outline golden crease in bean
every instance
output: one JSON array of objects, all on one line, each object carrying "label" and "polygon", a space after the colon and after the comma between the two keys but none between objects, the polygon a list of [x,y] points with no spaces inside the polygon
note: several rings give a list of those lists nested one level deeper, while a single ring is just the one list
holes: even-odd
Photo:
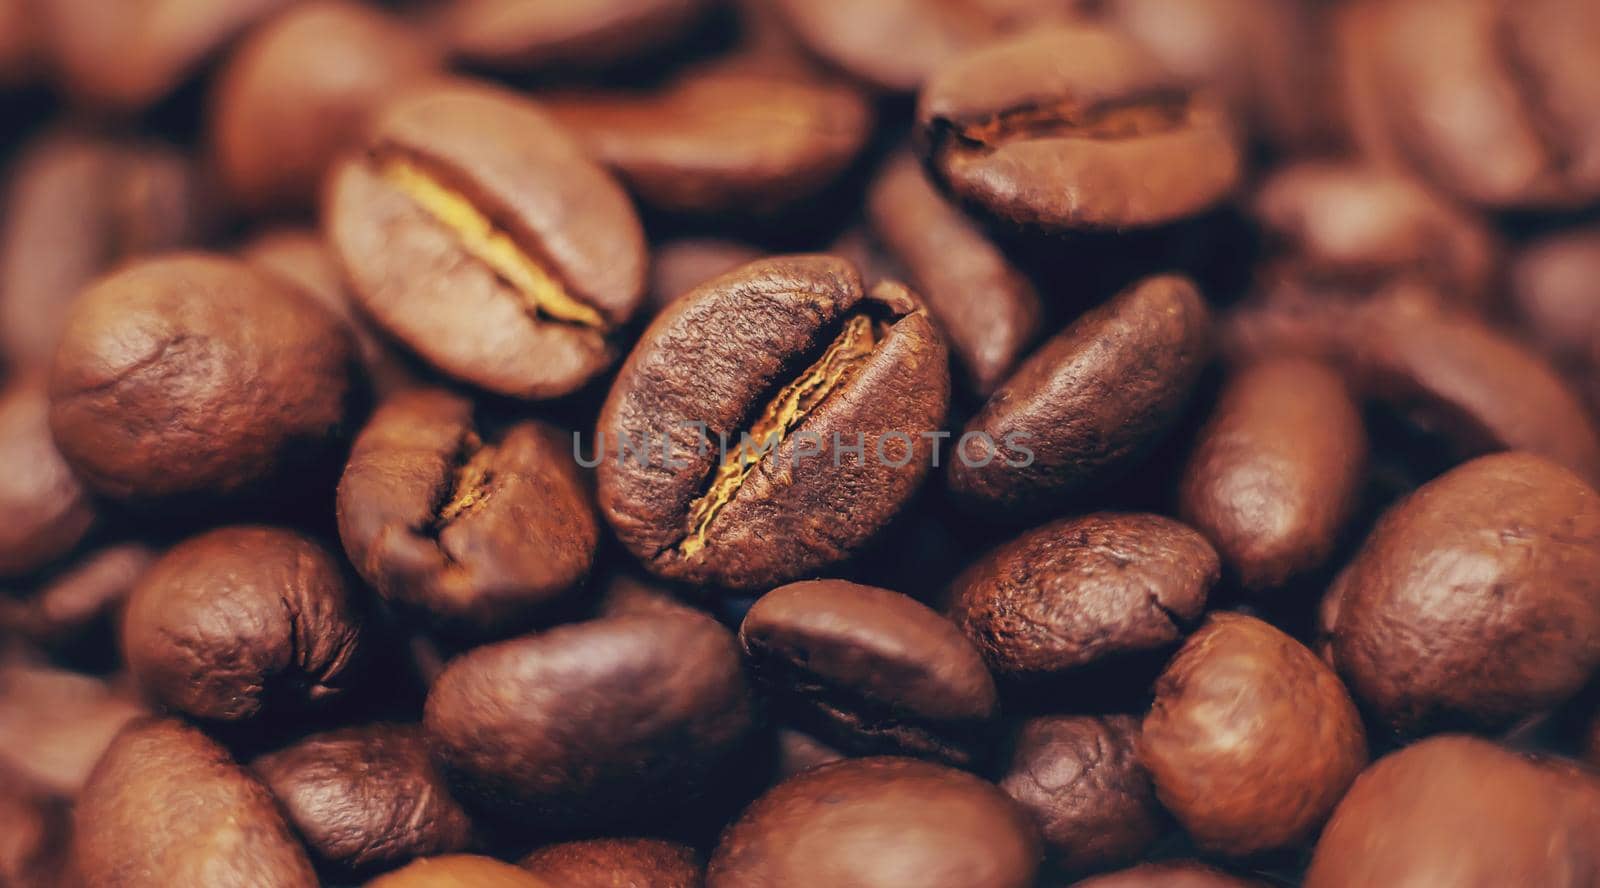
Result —
[{"label": "golden crease in bean", "polygon": [[441,527],[450,523],[468,512],[488,498],[495,448],[484,447],[475,434],[469,434],[464,444],[464,449],[471,453],[470,457],[455,470],[451,498],[439,510],[436,524]]}]

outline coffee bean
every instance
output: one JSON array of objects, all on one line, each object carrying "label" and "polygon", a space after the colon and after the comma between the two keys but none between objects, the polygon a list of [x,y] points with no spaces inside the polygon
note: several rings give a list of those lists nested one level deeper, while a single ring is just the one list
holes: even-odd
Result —
[{"label": "coffee bean", "polygon": [[520,869],[492,858],[470,855],[447,855],[442,857],[422,858],[403,868],[367,883],[367,888],[559,888]]},{"label": "coffee bean", "polygon": [[464,850],[473,839],[472,824],[430,759],[422,730],[416,725],[373,724],[312,735],[254,760],[249,767],[282,803],[289,820],[316,858],[342,871],[362,871],[396,865],[413,859]]},{"label": "coffee bean", "polygon": [[43,666],[8,665],[0,668],[0,774],[12,775],[40,792],[67,799],[77,798],[95,765],[122,727],[146,712],[139,702],[96,677]]},{"label": "coffee bean", "polygon": [[1034,817],[1041,830],[1046,852],[1046,871],[1061,878],[1130,863],[1152,846],[1162,833],[1166,823],[1149,778],[1137,755],[1139,722],[1130,716],[1041,716],[1020,723],[998,785]]},{"label": "coffee bean", "polygon": [[1075,884],[1074,888],[1262,888],[1262,883],[1242,880],[1197,862],[1164,862],[1144,864],[1117,872],[1098,876]]},{"label": "coffee bean", "polygon": [[703,884],[703,866],[692,848],[676,843],[653,839],[593,839],[546,846],[525,857],[518,865],[551,885],[578,886],[647,886],[651,888],[701,888]]},{"label": "coffee bean", "polygon": [[461,83],[416,88],[395,98],[378,110],[366,155],[335,167],[323,222],[362,308],[381,327],[442,372],[500,395],[537,399],[568,395],[604,371],[614,358],[613,332],[629,320],[642,301],[647,257],[640,224],[625,194],[544,111],[513,93]]},{"label": "coffee bean", "polygon": [[357,439],[338,489],[337,506],[341,539],[355,569],[386,598],[446,633],[478,638],[511,635],[548,616],[583,587],[594,558],[599,531],[591,497],[571,455],[572,442],[554,428],[535,421],[520,422],[486,441],[475,426],[472,403],[438,389],[419,388],[401,392],[382,405]]},{"label": "coffee bean", "polygon": [[1591,641],[1600,631],[1600,599],[1592,587],[1600,554],[1600,499],[1584,481],[1549,461],[1524,452],[1481,457],[1429,483],[1387,513],[1350,564],[1333,629],[1333,657],[1356,697],[1387,726],[1408,734],[1450,725],[1505,727],[1520,717],[1553,707],[1576,693],[1600,663],[1600,650]]},{"label": "coffee bean", "polygon": [[290,712],[315,704],[323,705],[345,693],[359,671],[363,616],[343,582],[339,565],[325,549],[301,534],[272,528],[240,526],[214,530],[183,542],[166,553],[142,576],[128,602],[121,638],[130,670],[152,697],[173,709],[199,719],[235,721]]},{"label": "coffee bean", "polygon": [[[597,486],[602,510],[621,542],[654,573],[668,578],[748,590],[765,588],[834,565],[856,551],[893,516],[917,488],[931,465],[929,432],[940,429],[948,402],[947,356],[943,342],[909,290],[888,282],[865,293],[855,268],[829,256],[801,256],[758,261],[705,284],[679,300],[653,322],[623,366],[601,412],[595,444],[601,452]],[[642,440],[650,452],[630,455],[618,452]]]},{"label": "coffee bean", "polygon": [[1011,372],[1041,331],[1044,311],[1034,285],[976,225],[938,193],[913,158],[901,154],[886,167],[870,190],[868,209],[874,232],[907,269],[918,293],[924,297],[931,315],[943,329],[969,389],[981,397],[989,397]]},{"label": "coffee bean", "polygon": [[1172,520],[1154,515],[1104,513],[1049,523],[995,549],[960,575],[951,586],[949,613],[999,676],[1020,679],[1062,678],[1084,667],[1161,649],[1176,643],[1204,608],[1206,596],[1219,574],[1218,555],[1198,533]]},{"label": "coffee bean", "polygon": [[132,723],[117,736],[91,775],[76,808],[75,862],[86,884],[111,888],[170,888],[175,885],[204,885],[222,888],[315,888],[319,883],[303,848],[298,843],[269,792],[229,758],[228,753],[198,730],[171,719],[151,719]]},{"label": "coffee bean", "polygon": [[706,888],[740,888],[757,885],[780,888],[820,885],[881,888],[915,885],[925,888],[1027,888],[1034,884],[1040,849],[1037,831],[1024,812],[992,785],[966,773],[911,759],[884,757],[839,762],[815,768],[783,783],[753,803],[724,835],[711,860]]},{"label": "coffee bean", "polygon": [[0,597],[0,632],[13,633],[58,656],[69,658],[79,655],[105,654],[103,650],[89,651],[111,637],[112,622],[119,614],[135,583],[156,557],[153,551],[138,543],[117,543],[85,553],[42,580],[26,597]]},{"label": "coffee bean", "polygon": [[1090,310],[1028,357],[968,424],[949,465],[948,482],[955,495],[982,511],[1012,515],[1060,511],[1071,496],[1091,484],[1108,482],[1148,451],[1179,417],[1210,355],[1211,313],[1192,283],[1179,277],[1161,276],[1143,280],[1101,307]]},{"label": "coffee bean", "polygon": [[1323,364],[1292,358],[1265,361],[1240,371],[1228,384],[1185,469],[1180,496],[1182,517],[1211,540],[1243,588],[1252,593],[1271,592],[1323,565],[1357,504],[1368,448],[1360,413],[1340,376]]},{"label": "coffee bean", "polygon": [[1219,204],[1233,189],[1240,178],[1241,154],[1224,112],[1202,93],[1195,93],[1119,31],[1090,26],[1039,29],[980,47],[941,66],[918,97],[918,135],[930,170],[955,197],[1009,225],[1048,231],[1106,231],[1156,227],[1191,217]]},{"label": "coffee bean", "polygon": [[994,683],[979,653],[955,625],[921,603],[900,593],[838,580],[799,582],[776,589],[759,599],[745,617],[739,637],[754,674],[774,698],[798,710],[797,718],[815,727],[828,740],[853,751],[905,754],[933,758],[957,765],[974,765],[981,749],[982,735],[998,704]]},{"label": "coffee bean", "polygon": [[1313,835],[1368,760],[1362,723],[1349,695],[1332,670],[1298,642],[1263,621],[1237,614],[1215,614],[1184,645],[1155,685],[1155,702],[1143,725],[1139,754],[1150,772],[1159,797],[1201,847],[1228,856],[1246,856],[1292,845]]},{"label": "coffee bean", "polygon": [[97,523],[97,508],[54,444],[49,425],[50,404],[45,381],[36,374],[28,378],[19,378],[0,390],[0,464],[6,467],[0,475],[0,533],[0,577],[30,573],[71,552]]},{"label": "coffee bean", "polygon": [[686,612],[608,618],[556,628],[545,633],[477,648],[452,661],[428,694],[425,723],[435,755],[474,801],[515,814],[518,823],[573,829],[652,822],[669,811],[682,811],[729,760],[751,726],[750,703],[734,638],[706,616]]},{"label": "coffee bean", "polygon": [[450,0],[443,14],[443,29],[454,52],[467,62],[499,69],[595,69],[622,63],[668,44],[690,28],[712,4],[709,0],[596,0],[579,4],[531,4],[515,0]]}]

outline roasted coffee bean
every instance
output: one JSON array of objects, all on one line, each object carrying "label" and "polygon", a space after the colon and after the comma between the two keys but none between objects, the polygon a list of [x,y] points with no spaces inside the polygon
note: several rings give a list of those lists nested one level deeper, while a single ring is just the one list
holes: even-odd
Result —
[{"label": "roasted coffee bean", "polygon": [[1242,370],[1229,382],[1185,469],[1180,492],[1180,510],[1184,520],[1208,536],[1244,590],[1257,594],[1276,590],[1324,564],[1358,502],[1368,447],[1361,416],[1340,375],[1325,365],[1297,358],[1268,360]]},{"label": "roasted coffee bean", "polygon": [[1197,862],[1164,862],[1144,864],[1128,869],[1091,878],[1075,884],[1073,888],[1262,888],[1262,883],[1243,880]]},{"label": "roasted coffee bean", "polygon": [[141,262],[100,280],[81,296],[66,329],[51,380],[51,425],[59,448],[82,480],[100,494],[134,500],[223,496],[258,490],[267,479],[295,481],[290,473],[323,456],[342,431],[351,393],[352,341],[336,317],[299,292],[236,261],[206,254],[185,254]]},{"label": "roasted coffee bean", "polygon": [[454,83],[407,90],[377,111],[366,155],[339,164],[332,175],[324,223],[362,307],[380,327],[443,372],[501,395],[535,399],[568,395],[605,370],[614,358],[613,331],[627,322],[642,302],[647,260],[642,228],[625,193],[550,116],[520,96],[485,86]]},{"label": "roasted coffee bean", "polygon": [[433,629],[475,638],[511,635],[544,618],[582,589],[593,562],[599,531],[590,494],[572,458],[572,443],[554,428],[532,420],[513,425],[496,439],[483,440],[475,426],[472,403],[438,389],[413,389],[399,393],[381,406],[357,439],[338,490],[337,507],[341,539],[355,569],[386,598],[427,621]]},{"label": "roasted coffee bean", "polygon": [[734,637],[708,617],[687,612],[615,617],[560,627],[542,634],[479,647],[451,661],[428,695],[424,722],[436,756],[474,801],[512,813],[525,825],[577,829],[644,822],[684,808],[727,763],[751,727],[751,706]]},{"label": "roasted coffee bean", "polygon": [[45,380],[37,375],[16,379],[0,389],[0,479],[0,570],[0,577],[30,573],[66,555],[83,540],[97,522],[97,509],[53,442],[49,425],[50,404]]},{"label": "roasted coffee bean", "polygon": [[220,183],[235,203],[252,212],[313,208],[323,176],[340,154],[360,146],[366,114],[384,98],[408,82],[429,75],[439,63],[438,53],[422,34],[379,11],[348,0],[319,0],[301,3],[250,34],[219,74],[207,126]]},{"label": "roasted coffee bean", "polygon": [[104,140],[67,130],[52,130],[27,144],[11,173],[0,232],[0,356],[17,368],[47,368],[53,358],[74,299],[92,279],[124,261],[193,243],[205,231],[200,185],[188,159],[176,149],[153,143]]},{"label": "roasted coffee bean", "polygon": [[1064,879],[1078,873],[1094,871],[1133,862],[1159,838],[1167,824],[1148,775],[1137,755],[1139,724],[1132,716],[1116,715],[1105,717],[1077,716],[1046,716],[1029,719],[1020,724],[998,785],[1032,815],[1040,827],[1044,842],[1047,874]]},{"label": "roasted coffee bean", "polygon": [[1600,593],[1594,588],[1600,573],[1600,495],[1572,473],[1531,453],[1509,453],[1483,457],[1460,466],[1416,491],[1384,516],[1348,568],[1332,631],[1334,660],[1358,699],[1385,725],[1407,734],[1444,726],[1505,727],[1524,716],[1551,708],[1575,694],[1600,664]]},{"label": "roasted coffee bean", "polygon": [[167,888],[178,885],[203,885],[215,888],[315,888],[319,882],[306,855],[269,792],[229,757],[229,753],[198,730],[169,718],[133,722],[118,735],[94,770],[76,806],[75,862],[86,884],[111,888]]},{"label": "roasted coffee bean", "polygon": [[367,888],[562,888],[506,863],[487,857],[468,855],[447,855],[433,858],[422,858],[403,868],[367,883]]},{"label": "roasted coffee bean", "polygon": [[982,47],[941,66],[920,94],[917,113],[921,145],[930,170],[956,198],[1012,226],[1049,231],[1116,231],[1155,227],[1195,216],[1225,199],[1241,177],[1241,153],[1224,112],[1202,93],[1195,93],[1121,32],[1098,27],[1044,28]]},{"label": "roasted coffee bean", "polygon": [[1155,515],[1104,513],[1049,523],[995,549],[960,575],[951,587],[949,614],[975,644],[997,675],[1020,679],[1060,678],[1085,667],[1166,648],[1178,642],[1204,609],[1207,594],[1219,576],[1218,554],[1197,532],[1175,521]]},{"label": "roasted coffee bean", "polygon": [[250,768],[283,805],[288,818],[316,858],[343,871],[359,871],[386,868],[416,858],[461,851],[474,839],[472,823],[431,761],[422,730],[416,725],[374,724],[312,735],[254,760]]},{"label": "roasted coffee bean", "polygon": [[102,754],[125,725],[146,712],[138,702],[95,677],[46,667],[13,665],[0,667],[0,773],[17,777],[36,790],[69,800],[77,797]]},{"label": "roasted coffee bean", "polygon": [[821,884],[849,888],[895,888],[912,884],[925,888],[1028,888],[1033,885],[1040,853],[1038,832],[1025,813],[991,784],[963,772],[911,759],[881,757],[844,761],[815,768],[785,782],[758,799],[724,835],[711,860],[706,888],[797,888]]},{"label": "roasted coffee bean", "polygon": [[955,625],[921,603],[898,592],[836,580],[799,582],[776,589],[759,599],[746,615],[738,635],[754,674],[774,698],[800,710],[796,720],[813,726],[828,740],[851,751],[893,753],[933,758],[957,765],[975,764],[987,722],[995,716],[998,702],[994,682],[979,653]]},{"label": "roasted coffee bean", "polygon": [[980,510],[1009,515],[1061,511],[1071,503],[1068,497],[1090,485],[1109,481],[1148,452],[1180,415],[1210,356],[1211,313],[1192,283],[1180,277],[1161,276],[1140,281],[1103,306],[1090,310],[1028,357],[967,425],[951,459],[947,480],[954,494]]},{"label": "roasted coffee bean", "polygon": [[1188,640],[1155,685],[1155,701],[1143,724],[1139,755],[1149,769],[1160,800],[1202,847],[1227,856],[1247,856],[1292,845],[1313,836],[1368,760],[1362,722],[1346,690],[1330,668],[1288,635],[1255,618],[1226,613],[1215,615]]},{"label": "roasted coffee bean", "polygon": [[[948,352],[914,295],[898,284],[884,283],[865,293],[854,267],[825,255],[761,260],[709,282],[677,301],[651,324],[625,363],[600,414],[595,444],[600,452],[598,487],[601,509],[622,543],[654,573],[672,579],[748,590],[764,588],[825,569],[860,549],[907,501],[931,468],[930,432],[941,429],[949,399]],[[622,452],[643,443],[645,452]]]},{"label": "roasted coffee bean", "polygon": [[1589,771],[1557,763],[1532,761],[1481,739],[1444,735],[1426,740],[1381,759],[1355,781],[1318,843],[1305,883],[1310,888],[1344,888],[1348,886],[1450,884],[1466,886],[1516,885],[1581,886],[1600,880],[1600,862],[1595,859],[1592,839],[1600,819],[1600,785]]},{"label": "roasted coffee bean", "polygon": [[939,194],[915,160],[902,154],[882,171],[869,194],[868,212],[874,232],[907,270],[914,286],[945,333],[968,388],[981,397],[988,397],[1010,374],[1041,331],[1044,311],[1037,291],[1021,270],[971,221]]},{"label": "roasted coffee bean", "polygon": [[662,243],[656,246],[653,253],[649,302],[653,314],[659,313],[676,300],[706,282],[763,257],[758,247],[740,241],[711,238],[683,238]]},{"label": "roasted coffee bean", "polygon": [[122,644],[130,670],[150,696],[176,711],[204,720],[236,721],[289,712],[330,701],[345,693],[359,671],[364,616],[343,581],[338,561],[314,541],[290,530],[240,526],[213,530],[176,545],[145,572],[130,597],[122,629]]},{"label": "roasted coffee bean", "polygon": [[645,888],[702,888],[704,868],[693,848],[681,844],[655,839],[593,839],[546,846],[525,857],[519,866],[552,885],[580,888],[615,886],[641,886]]},{"label": "roasted coffee bean", "polygon": [[687,75],[649,94],[587,94],[551,99],[545,104],[554,118],[570,130],[646,204],[663,211],[683,213],[771,215],[811,197],[836,180],[863,149],[872,129],[872,114],[864,100],[849,88],[830,83],[713,66]]},{"label": "roasted coffee bean", "polygon": [[468,62],[501,69],[594,69],[615,65],[662,47],[687,31],[712,4],[711,0],[596,0],[575,4],[526,3],[521,0],[450,0],[441,23],[454,52]]},{"label": "roasted coffee bean", "polygon": [[81,647],[98,643],[102,634],[109,639],[113,620],[119,614],[133,586],[154,559],[156,553],[139,543],[119,543],[88,552],[46,578],[24,598],[0,597],[0,632],[13,633],[50,652],[65,656],[90,653]]}]

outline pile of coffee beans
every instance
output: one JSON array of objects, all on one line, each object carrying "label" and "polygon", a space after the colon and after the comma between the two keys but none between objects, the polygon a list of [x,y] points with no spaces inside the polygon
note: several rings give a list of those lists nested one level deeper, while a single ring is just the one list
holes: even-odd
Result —
[{"label": "pile of coffee beans", "polygon": [[1600,888],[1600,397],[1600,1],[1584,0],[0,0],[0,888]]}]

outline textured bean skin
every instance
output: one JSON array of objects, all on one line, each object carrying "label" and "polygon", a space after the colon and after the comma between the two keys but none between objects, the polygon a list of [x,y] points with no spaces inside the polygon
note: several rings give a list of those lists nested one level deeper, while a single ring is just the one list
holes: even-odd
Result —
[{"label": "textured bean skin", "polygon": [[702,888],[704,868],[695,851],[688,846],[656,839],[594,839],[569,842],[544,847],[525,857],[518,865],[553,885],[584,886],[641,886],[648,888]]}]

